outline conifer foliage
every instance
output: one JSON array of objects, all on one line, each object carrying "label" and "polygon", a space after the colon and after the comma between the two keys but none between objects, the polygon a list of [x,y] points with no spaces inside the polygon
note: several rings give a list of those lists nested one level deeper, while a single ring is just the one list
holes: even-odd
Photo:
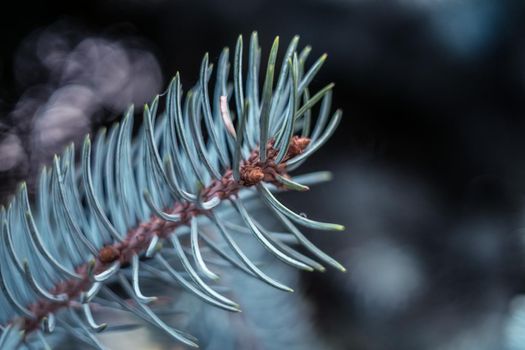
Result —
[{"label": "conifer foliage", "polygon": [[[48,347],[49,334],[64,332],[97,349],[105,348],[93,334],[112,327],[100,322],[93,310],[99,306],[127,310],[188,346],[197,346],[197,339],[165,323],[155,311],[159,296],[144,295],[142,286],[153,278],[188,291],[207,303],[232,312],[240,311],[240,305],[219,292],[216,282],[220,277],[212,267],[220,260],[278,289],[291,291],[245,253],[236,240],[236,235],[249,233],[269,252],[284,263],[306,271],[324,271],[326,265],[345,271],[339,263],[312,244],[301,232],[301,227],[323,230],[344,230],[341,225],[315,221],[286,207],[275,195],[284,190],[306,191],[309,185],[329,180],[328,171],[291,177],[290,173],[302,164],[330,138],[341,119],[341,111],[331,112],[332,83],[314,92],[309,85],[327,57],[323,55],[307,68],[310,46],[298,51],[298,37],[293,38],[280,61],[278,57],[279,38],[275,39],[263,70],[257,34],[253,32],[246,51],[240,36],[232,55],[226,47],[222,52],[215,69],[205,54],[197,84],[184,94],[178,73],[164,93],[144,107],[142,123],[134,133],[134,109],[130,108],[120,123],[99,131],[95,137],[86,136],[80,151],[80,163],[75,162],[75,145],[68,146],[61,156],[55,156],[51,165],[42,169],[35,198],[29,198],[26,185],[22,184],[7,206],[0,209],[0,348]],[[265,204],[283,226],[285,234],[270,231],[257,218],[257,208]],[[232,217],[242,224],[233,224]]]}]

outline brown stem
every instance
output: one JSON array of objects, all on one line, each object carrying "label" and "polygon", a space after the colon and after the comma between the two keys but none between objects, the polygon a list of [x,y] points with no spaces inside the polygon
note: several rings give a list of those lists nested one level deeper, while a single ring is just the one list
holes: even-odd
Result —
[{"label": "brown stem", "polygon": [[[166,209],[167,213],[181,215],[181,220],[177,222],[166,221],[156,216],[152,215],[148,221],[141,223],[136,227],[129,229],[123,241],[101,247],[95,261],[94,273],[99,273],[105,270],[118,259],[122,267],[128,265],[134,255],[144,253],[155,235],[164,240],[178,227],[186,225],[193,216],[205,215],[207,211],[197,207],[195,203],[177,202],[171,208]],[[299,154],[306,148],[310,141],[308,138],[294,136],[291,141],[286,155],[282,163],[278,164],[274,162],[278,152],[273,146],[273,141],[268,142],[267,153],[267,159],[264,163],[260,161],[258,148],[251,153],[249,158],[241,163],[240,178],[238,182],[234,180],[231,170],[227,170],[221,180],[213,180],[210,185],[201,190],[201,196],[206,202],[216,196],[222,200],[237,196],[241,188],[254,186],[262,181],[273,184],[280,187],[282,185],[276,180],[276,175],[287,176],[285,162]],[[91,286],[90,278],[88,273],[89,263],[85,263],[76,268],[76,272],[81,275],[82,279],[71,279],[59,283],[50,291],[55,294],[67,294],[67,301],[60,303],[52,302],[42,299],[38,300],[27,308],[34,314],[34,318],[22,318],[22,327],[26,335],[39,328],[44,317],[74,303],[79,296]]]}]

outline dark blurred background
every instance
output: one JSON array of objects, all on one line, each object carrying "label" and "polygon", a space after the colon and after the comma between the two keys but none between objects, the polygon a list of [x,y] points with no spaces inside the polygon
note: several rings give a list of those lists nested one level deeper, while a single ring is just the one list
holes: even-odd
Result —
[{"label": "dark blurred background", "polygon": [[525,2],[505,0],[308,0],[286,1],[94,0],[90,1],[14,1],[1,11],[0,52],[0,196],[4,202],[22,178],[32,182],[39,167],[67,143],[117,118],[130,102],[142,104],[164,89],[174,73],[180,69],[185,86],[195,83],[202,55],[208,51],[215,61],[224,45],[232,48],[239,33],[247,37],[253,29],[259,32],[263,52],[268,51],[275,34],[286,42],[298,33],[302,44],[312,44],[314,59],[326,51],[330,57],[314,83],[318,88],[330,81],[336,82],[334,106],[344,109],[344,120],[332,140],[300,171],[331,169],[335,180],[305,194],[284,196],[291,206],[316,218],[342,222],[348,229],[342,233],[311,233],[310,238],[347,265],[348,273],[301,274],[300,284],[311,310],[316,334],[329,349],[381,350],[412,349],[525,349],[525,300],[519,295],[525,291],[525,202]]}]

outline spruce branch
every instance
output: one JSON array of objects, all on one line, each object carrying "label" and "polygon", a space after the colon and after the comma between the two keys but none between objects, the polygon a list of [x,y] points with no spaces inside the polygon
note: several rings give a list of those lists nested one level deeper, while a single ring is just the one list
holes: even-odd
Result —
[{"label": "spruce branch", "polygon": [[[90,136],[86,136],[81,153],[81,165],[76,165],[74,144],[67,147],[61,157],[55,156],[51,167],[42,169],[36,200],[30,204],[26,186],[22,184],[8,206],[0,209],[0,323],[2,327],[0,345],[13,344],[12,348],[23,347],[34,342],[47,347],[45,334],[53,333],[57,326],[78,339],[98,349],[104,348],[93,334],[107,329],[106,323],[98,323],[92,312],[99,304],[127,310],[188,346],[197,346],[196,339],[166,324],[150,307],[158,301],[158,297],[142,293],[141,280],[147,276],[175,282],[207,303],[232,312],[240,311],[240,306],[220,293],[211,281],[219,279],[202,248],[206,246],[225,262],[278,289],[292,291],[289,287],[269,276],[245,254],[231,233],[229,221],[233,217],[241,219],[242,225],[269,252],[284,263],[308,271],[325,271],[324,263],[344,271],[340,264],[308,241],[295,224],[316,229],[339,231],[345,229],[340,225],[315,221],[294,212],[279,201],[273,193],[286,190],[306,191],[309,185],[327,180],[329,176],[324,172],[292,177],[288,172],[296,168],[323,145],[333,133],[341,119],[340,110],[329,117],[332,83],[311,96],[308,86],[324,61],[325,54],[306,72],[304,66],[309,49],[297,54],[298,36],[292,40],[277,71],[278,38],[274,41],[267,66],[261,96],[259,90],[260,50],[256,33],[251,35],[246,83],[242,78],[242,37],[237,41],[233,65],[233,95],[236,113],[230,112],[228,91],[229,49],[224,49],[219,59],[212,98],[207,88],[213,71],[206,53],[202,62],[198,83],[183,96],[179,73],[173,79],[166,93],[157,97],[144,108],[143,121],[136,137],[132,137],[134,110],[130,108],[121,122],[99,132],[92,143]],[[281,235],[266,230],[256,219],[249,201],[254,198],[262,199],[288,231],[288,235],[315,257],[308,257],[295,250]],[[311,131],[313,109],[320,100],[321,106],[316,123]],[[113,284],[119,284],[127,299],[114,292]],[[205,235],[209,230],[216,233],[212,238]],[[163,95],[164,109],[159,106]]]}]

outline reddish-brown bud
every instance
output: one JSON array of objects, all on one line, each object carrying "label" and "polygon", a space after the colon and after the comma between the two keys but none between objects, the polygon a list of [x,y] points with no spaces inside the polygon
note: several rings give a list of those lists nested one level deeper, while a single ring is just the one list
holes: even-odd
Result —
[{"label": "reddish-brown bud", "polygon": [[310,139],[305,137],[295,136],[293,136],[290,143],[288,151],[288,156],[289,158],[294,157],[302,152],[310,143]]},{"label": "reddish-brown bud", "polygon": [[103,248],[102,248],[99,253],[99,259],[102,263],[106,264],[111,263],[120,258],[120,253],[115,247],[111,246],[107,246]]},{"label": "reddish-brown bud", "polygon": [[264,179],[264,175],[265,175],[263,171],[260,167],[256,166],[250,166],[246,167],[243,167],[241,170],[240,178],[244,186],[252,186],[258,183]]}]

